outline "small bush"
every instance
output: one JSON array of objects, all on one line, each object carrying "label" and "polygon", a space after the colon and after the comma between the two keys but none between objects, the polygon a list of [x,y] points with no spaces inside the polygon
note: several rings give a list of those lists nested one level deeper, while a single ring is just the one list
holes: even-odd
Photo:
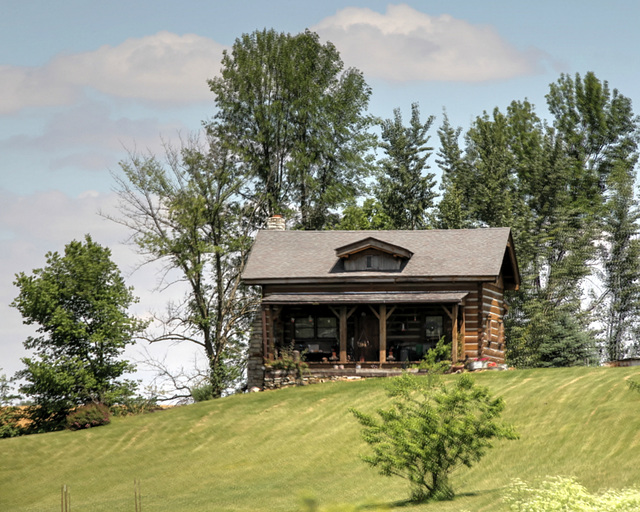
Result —
[{"label": "small bush", "polygon": [[195,387],[191,389],[191,396],[196,403],[211,400],[214,398],[213,387],[211,384],[203,384],[203,385]]},{"label": "small bush", "polygon": [[269,364],[273,370],[284,370],[289,375],[294,374],[298,380],[302,379],[304,374],[308,369],[308,364],[304,360],[305,352],[301,353],[299,358],[294,357],[294,351],[291,349],[282,349],[280,353],[280,358],[273,361]]},{"label": "small bush", "polygon": [[520,480],[514,480],[504,500],[509,504],[512,511],[519,512],[554,512],[558,511],[585,512],[635,512],[640,510],[640,490],[634,489],[627,489],[618,491],[608,490],[600,494],[591,494],[573,478],[559,477],[552,477],[532,487]]},{"label": "small bush", "polygon": [[23,408],[15,406],[0,406],[0,438],[17,437],[26,434],[26,410]]},{"label": "small bush", "polygon": [[93,403],[79,407],[66,416],[66,425],[69,430],[76,430],[90,428],[103,425],[110,423],[110,415],[109,408],[103,404],[94,404]]},{"label": "small bush", "polygon": [[451,351],[452,347],[450,343],[445,343],[445,338],[441,337],[434,348],[428,350],[426,354],[423,356],[423,360],[419,363],[418,368],[422,370],[426,370],[428,373],[441,374],[445,373],[451,366]]},{"label": "small bush", "polygon": [[144,414],[154,412],[161,409],[156,400],[140,397],[132,397],[110,407],[110,414],[117,417]]}]

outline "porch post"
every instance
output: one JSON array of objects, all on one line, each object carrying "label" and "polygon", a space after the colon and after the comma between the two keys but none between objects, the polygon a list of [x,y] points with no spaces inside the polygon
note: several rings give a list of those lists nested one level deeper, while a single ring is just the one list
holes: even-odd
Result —
[{"label": "porch post", "polygon": [[346,363],[347,361],[347,306],[341,306],[339,314],[339,339],[340,363]]},{"label": "porch post", "polygon": [[269,359],[268,342],[267,319],[267,312],[268,306],[262,305],[262,331],[263,353],[263,357],[265,361]]},{"label": "porch post", "polygon": [[459,307],[458,304],[453,304],[452,327],[452,361],[454,364],[458,362],[458,311]]},{"label": "porch post", "polygon": [[386,362],[386,354],[387,328],[387,317],[386,304],[380,304],[379,321],[379,360],[381,363]]},{"label": "porch post", "polygon": [[466,359],[466,304],[464,300],[462,303],[462,322],[461,326],[462,338],[463,348],[462,353],[464,358]]}]

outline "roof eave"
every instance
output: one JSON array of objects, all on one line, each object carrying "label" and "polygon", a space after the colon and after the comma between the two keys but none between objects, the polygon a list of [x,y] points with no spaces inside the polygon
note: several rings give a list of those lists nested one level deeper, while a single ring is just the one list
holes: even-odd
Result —
[{"label": "roof eave", "polygon": [[290,284],[343,284],[396,283],[422,283],[473,282],[495,282],[499,276],[495,275],[472,276],[468,275],[450,276],[412,276],[408,277],[388,275],[383,277],[379,276],[346,276],[342,274],[338,276],[324,277],[292,277],[270,278],[243,278],[243,282],[248,285],[267,285]]}]

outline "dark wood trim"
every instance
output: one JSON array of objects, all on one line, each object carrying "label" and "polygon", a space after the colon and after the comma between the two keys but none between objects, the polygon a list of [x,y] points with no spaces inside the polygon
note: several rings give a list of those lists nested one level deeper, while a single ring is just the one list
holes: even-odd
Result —
[{"label": "dark wood trim", "polygon": [[339,357],[340,363],[347,363],[347,321],[348,317],[347,312],[347,306],[340,306],[339,327]]},{"label": "dark wood trim", "polygon": [[266,311],[267,307],[263,306],[262,309],[262,330],[263,352],[263,359],[267,361],[269,357],[268,346],[267,322],[266,318],[267,314]]},{"label": "dark wood trim", "polygon": [[458,310],[459,312],[458,304],[453,304],[452,327],[452,362],[457,364],[458,360]]}]

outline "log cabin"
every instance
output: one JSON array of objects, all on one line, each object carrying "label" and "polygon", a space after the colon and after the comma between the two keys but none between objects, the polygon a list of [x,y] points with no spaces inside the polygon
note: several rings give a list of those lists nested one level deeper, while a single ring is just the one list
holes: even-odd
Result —
[{"label": "log cabin", "polygon": [[518,290],[520,278],[512,235],[509,228],[396,231],[296,231],[284,229],[284,219],[275,217],[269,220],[269,228],[258,232],[243,274],[244,284],[261,286],[261,306],[253,322],[248,361],[248,386],[262,388],[270,365],[285,353],[303,354],[310,372],[332,369],[348,374],[364,369],[385,374],[384,369],[405,368],[420,361],[442,336],[451,346],[453,363],[472,358],[485,358],[498,364],[505,361],[504,318],[508,309],[504,299],[504,290]]}]

